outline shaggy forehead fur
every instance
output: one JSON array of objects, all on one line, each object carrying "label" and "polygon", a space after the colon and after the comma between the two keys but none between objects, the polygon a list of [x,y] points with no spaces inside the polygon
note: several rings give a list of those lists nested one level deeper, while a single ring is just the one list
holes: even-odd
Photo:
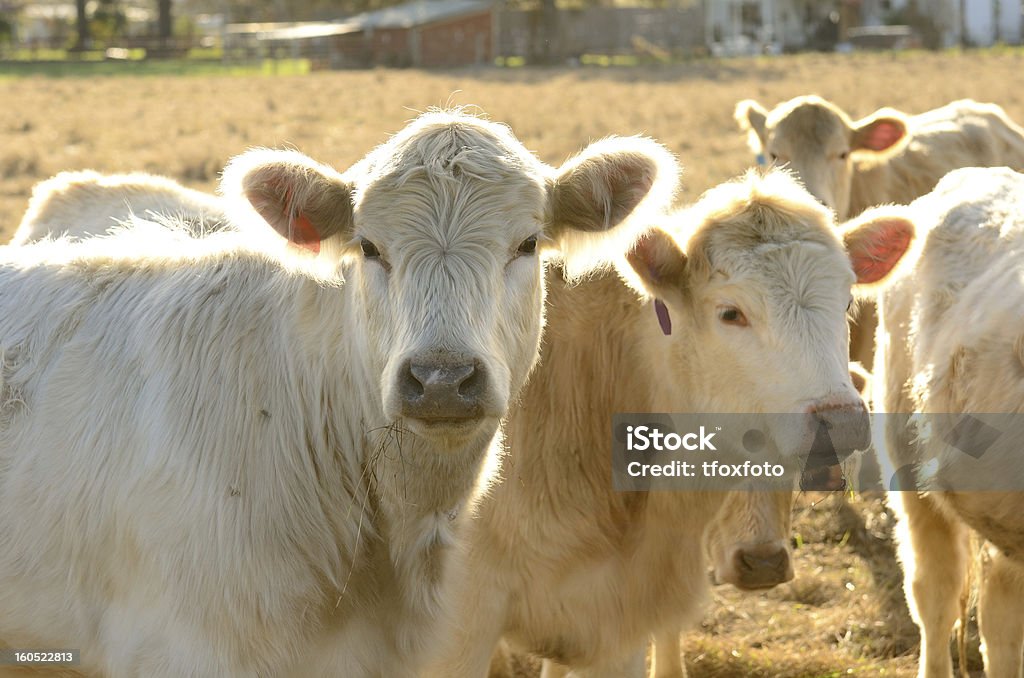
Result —
[{"label": "shaggy forehead fur", "polygon": [[390,188],[400,188],[411,179],[424,178],[436,187],[454,184],[468,178],[486,182],[500,182],[514,176],[531,176],[538,182],[543,179],[545,166],[517,140],[507,126],[476,117],[457,109],[449,111],[431,111],[422,115],[373,151],[353,168],[358,190],[362,191],[375,184]]},{"label": "shaggy forehead fur", "polygon": [[837,135],[846,135],[853,127],[853,123],[847,114],[833,104],[816,96],[810,95],[798,97],[779,105],[769,113],[766,125],[775,135],[792,135],[808,143],[824,145]]},{"label": "shaggy forehead fur", "polygon": [[[370,229],[369,237],[385,228],[391,235],[414,240],[406,250],[424,255],[434,252],[453,254],[494,243],[496,235],[525,238],[540,229],[545,219],[543,194],[547,168],[522,145],[507,127],[457,111],[436,111],[424,114],[370,154],[353,168],[356,193],[356,220],[358,232]],[[505,253],[493,252],[501,259]]]},{"label": "shaggy forehead fur", "polygon": [[759,170],[750,170],[742,177],[709,190],[687,213],[685,220],[694,225],[686,248],[694,273],[709,275],[715,267],[727,261],[737,264],[747,261],[756,265],[764,250],[784,244],[799,243],[818,243],[838,253],[842,253],[842,245],[834,225],[832,212],[817,202],[787,171],[774,169],[762,174]]}]

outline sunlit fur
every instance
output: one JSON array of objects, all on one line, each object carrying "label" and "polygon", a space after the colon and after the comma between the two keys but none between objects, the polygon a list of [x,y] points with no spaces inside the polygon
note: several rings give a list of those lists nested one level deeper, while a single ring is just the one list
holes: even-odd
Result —
[{"label": "sunlit fur", "polygon": [[104,175],[90,170],[60,173],[34,186],[28,208],[10,244],[19,245],[37,241],[50,236],[65,236],[80,238],[102,234],[134,215],[146,218],[163,215],[185,224],[196,236],[227,227],[227,219],[220,201],[214,196],[184,187],[168,178],[148,174]]},{"label": "sunlit fur", "polygon": [[[627,412],[802,412],[809,403],[842,398],[858,402],[846,364],[846,308],[854,276],[830,214],[785,173],[775,171],[764,177],[752,174],[708,192],[693,208],[669,217],[672,226],[689,234],[685,254],[668,249],[650,254],[662,279],[619,260],[617,268],[635,290],[611,271],[569,286],[552,273],[549,280],[549,316],[539,368],[527,384],[504,429],[509,450],[503,466],[503,479],[478,506],[478,518],[469,524],[460,564],[448,571],[457,592],[449,622],[454,629],[429,676],[485,677],[492,650],[503,634],[514,644],[587,675],[633,678],[644,675],[644,654],[651,634],[661,635],[659,676],[672,676],[679,667],[677,632],[698,620],[708,596],[703,539],[711,521],[755,515],[781,532],[788,530],[789,493],[658,492],[625,494],[610,487],[610,422],[613,414]],[[732,300],[749,304],[752,327],[744,330],[722,326],[714,314],[716,299],[728,283]],[[672,335],[662,334],[651,299],[658,296],[670,306]],[[547,675],[562,675],[553,663]]]},{"label": "sunlit fur", "polygon": [[[573,215],[554,225],[545,216],[556,212],[558,171],[541,165],[500,125],[453,112],[424,115],[344,176],[296,152],[253,151],[232,163],[222,185],[238,229],[193,240],[185,228],[139,222],[111,237],[10,247],[0,253],[0,641],[12,647],[81,647],[83,671],[111,676],[414,676],[442,593],[438,586],[447,550],[475,492],[488,480],[479,469],[496,467],[490,451],[499,420],[536,360],[542,319],[543,273],[539,256],[515,256],[521,240],[535,233],[554,241],[576,226]],[[493,374],[492,409],[471,434],[419,436],[386,406],[396,354],[437,346],[477,350]],[[588,184],[642,202],[652,177],[673,183],[676,167],[666,152],[651,141],[634,140],[600,157],[584,177]],[[247,186],[281,234],[307,213],[339,230],[325,240],[318,260],[299,255],[293,245],[265,246],[261,220],[236,209]],[[374,238],[391,269],[357,255],[359,237]],[[646,154],[647,172],[627,177],[617,168],[628,146],[627,167]],[[607,201],[595,194],[593,214],[579,214],[589,231]]]},{"label": "sunlit fur", "polygon": [[[886,412],[884,479],[905,465],[923,465],[922,482],[933,488],[991,488],[992,491],[918,494],[910,491],[890,493],[889,500],[899,518],[898,540],[907,599],[922,636],[920,677],[947,678],[953,674],[948,639],[960,611],[961,586],[970,568],[969,527],[994,544],[981,588],[979,619],[987,676],[1019,676],[1024,645],[1024,619],[1019,602],[1024,598],[1024,503],[1020,492],[998,492],[1020,486],[1020,434],[1003,436],[978,459],[948,448],[937,425],[920,433],[892,413],[969,413],[983,418],[989,413],[1024,413],[1024,323],[1019,312],[1024,301],[1024,175],[1002,168],[951,171],[932,192],[906,207],[882,207],[864,214],[864,219],[909,218],[927,235],[918,263],[880,297],[879,353],[876,360],[876,400]],[[992,425],[1005,426],[1010,418],[1004,415]]]},{"label": "sunlit fur", "polygon": [[[684,374],[688,394],[707,412],[803,413],[812,404],[859,401],[848,374],[846,314],[855,277],[829,211],[820,206],[785,172],[773,171],[762,177],[752,171],[741,179],[712,189],[693,207],[676,215],[673,223],[680,228],[687,260],[679,289],[664,292],[665,303],[685,320],[674,333],[670,349],[664,353],[665,369]],[[737,306],[749,320],[749,327],[739,328],[723,324],[717,316],[722,306]],[[793,426],[782,426],[775,440],[783,453],[803,445]]]},{"label": "sunlit fur", "polygon": [[[801,96],[782,103],[769,112],[754,101],[744,100],[737,105],[735,118],[747,134],[751,148],[770,160],[772,153],[797,175],[813,195],[835,211],[840,219],[857,215],[869,207],[891,202],[905,204],[930,191],[949,170],[962,167],[1007,165],[1019,169],[1024,168],[1024,130],[1012,121],[999,105],[960,100],[916,116],[910,116],[891,109],[883,109],[855,122],[836,105],[817,96]],[[859,146],[857,133],[882,118],[895,119],[906,128],[906,136],[891,147],[879,153]],[[850,152],[848,158],[839,157],[843,151]]]}]

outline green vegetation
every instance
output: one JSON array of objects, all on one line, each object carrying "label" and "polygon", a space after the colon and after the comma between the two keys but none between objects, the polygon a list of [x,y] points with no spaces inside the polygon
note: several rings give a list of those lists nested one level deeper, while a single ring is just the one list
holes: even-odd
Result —
[{"label": "green vegetation", "polygon": [[175,75],[190,76],[213,75],[302,75],[310,72],[310,61],[306,59],[265,60],[244,63],[228,62],[206,58],[194,58],[155,60],[146,60],[144,50],[130,50],[127,59],[105,60],[103,52],[84,52],[79,59],[61,58],[59,51],[54,50],[51,58],[39,61],[23,60],[0,61],[0,78],[13,78],[31,76],[56,77],[128,76],[160,76]]}]

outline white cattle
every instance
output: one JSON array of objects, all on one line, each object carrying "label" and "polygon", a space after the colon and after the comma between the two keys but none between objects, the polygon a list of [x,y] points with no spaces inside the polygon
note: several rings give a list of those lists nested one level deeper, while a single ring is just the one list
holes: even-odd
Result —
[{"label": "white cattle", "polygon": [[[435,660],[430,675],[472,678],[486,675],[490,655],[500,637],[548,659],[544,675],[633,677],[643,675],[645,650],[651,634],[669,634],[657,666],[658,676],[680,676],[678,648],[671,636],[698,618],[708,593],[702,544],[707,527],[723,507],[729,493],[692,491],[639,493],[614,491],[610,480],[612,415],[621,412],[751,412],[796,413],[808,423],[831,426],[835,445],[847,451],[867,447],[867,413],[848,373],[846,315],[853,283],[882,283],[913,240],[912,229],[858,229],[839,234],[826,210],[785,173],[776,171],[762,178],[752,174],[708,192],[696,206],[674,217],[690,234],[682,247],[665,231],[653,230],[637,242],[620,269],[640,291],[632,290],[612,271],[573,286],[549,280],[549,313],[540,369],[532,376],[504,429],[509,449],[503,479],[478,506],[478,518],[468,524],[463,556],[449,571],[455,590],[450,641]],[[791,576],[784,548],[748,559],[769,584]],[[798,444],[784,423],[768,433],[774,445],[795,455]],[[773,497],[748,495],[745,500],[772,503]]]},{"label": "white cattle", "polygon": [[248,204],[278,233],[317,256],[250,246],[251,235],[265,230],[251,212],[236,217],[239,230],[194,239],[158,227],[96,238],[3,248],[0,263],[0,643],[12,647],[81,649],[82,671],[110,678],[180,676],[414,676],[443,593],[439,581],[457,523],[478,485],[500,420],[534,364],[539,347],[544,289],[539,252],[594,242],[639,206],[661,209],[677,183],[674,161],[658,144],[640,138],[598,142],[557,170],[540,163],[505,127],[456,112],[432,112],[416,120],[343,175],[296,152],[255,151],[237,158],[226,170],[222,185],[233,203]]},{"label": "white cattle", "polygon": [[135,215],[146,218],[166,218],[187,228],[190,233],[198,236],[229,227],[229,219],[222,200],[216,196],[185,187],[168,178],[142,173],[118,175],[105,175],[92,171],[69,171],[60,173],[34,186],[27,210],[10,244],[19,245],[37,241],[47,237],[65,236],[78,239],[103,234]]},{"label": "white cattle", "polygon": [[[1024,409],[1024,189],[1024,176],[1005,168],[971,168],[950,172],[931,193],[904,207],[882,207],[866,212],[859,223],[914,222],[925,238],[917,267],[880,296],[879,351],[875,367],[876,400],[887,414],[883,447],[891,465],[883,475],[887,483],[892,475],[929,492],[903,491],[889,493],[890,502],[899,518],[899,553],[904,569],[904,589],[913,616],[921,631],[921,678],[948,678],[953,675],[948,639],[961,610],[962,586],[972,558],[967,538],[971,527],[992,544],[986,550],[991,561],[981,589],[978,616],[988,677],[1021,677],[1024,642],[1024,496],[1024,478],[1020,457],[1022,429],[1016,418]],[[988,449],[971,450],[987,427],[955,429],[963,412],[983,423],[986,417],[999,435]]]},{"label": "white cattle", "polygon": [[906,204],[930,191],[947,172],[960,167],[1008,165],[1024,169],[1024,129],[1013,122],[999,105],[964,99],[913,117],[886,107],[855,123],[835,104],[814,95],[796,97],[769,111],[753,100],[739,101],[734,115],[742,130],[748,131],[749,146],[772,164],[788,166],[816,198],[835,211],[840,219],[858,215],[869,207],[886,203]]},{"label": "white cattle", "polygon": [[[801,96],[780,104],[769,112],[754,100],[739,101],[734,115],[741,128],[747,132],[751,148],[773,164],[789,167],[819,201],[836,211],[840,219],[858,215],[869,207],[886,203],[906,204],[931,190],[948,171],[961,167],[1007,165],[1024,170],[1024,130],[1014,123],[1000,106],[963,99],[913,117],[892,109],[882,109],[855,123],[838,106],[817,96]],[[873,338],[877,321],[873,305],[865,304],[860,310],[851,338],[851,357],[865,365],[873,364]]]}]

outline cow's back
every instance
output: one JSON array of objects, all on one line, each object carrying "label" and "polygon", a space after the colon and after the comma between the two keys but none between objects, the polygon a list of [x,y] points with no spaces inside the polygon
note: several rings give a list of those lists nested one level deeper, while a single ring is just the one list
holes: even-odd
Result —
[{"label": "cow's back", "polygon": [[26,212],[10,244],[20,245],[50,237],[70,236],[78,239],[101,234],[136,215],[147,218],[165,217],[186,228],[195,236],[231,227],[224,204],[215,196],[185,187],[165,177],[145,174],[105,175],[93,171],[61,172],[35,186]]},{"label": "cow's back", "polygon": [[[914,358],[913,393],[917,411],[939,417],[925,443],[924,456],[935,469],[933,481],[927,474],[921,481],[964,492],[934,495],[986,538],[998,545],[1005,553],[1024,562],[1024,521],[1020,521],[1019,494],[969,491],[1020,489],[1012,484],[1020,479],[1019,439],[1024,429],[1013,415],[1024,412],[1024,319],[1019,312],[1024,299],[1024,213],[1020,196],[1024,194],[1024,175],[1000,169],[967,169],[946,177],[933,195],[912,205],[919,214],[931,214],[935,221],[925,242],[918,268],[919,295],[915,299],[913,321],[917,329]],[[969,413],[1000,429],[1009,425],[1010,431],[977,457],[932,440],[946,424],[945,413]]]},{"label": "cow's back", "polygon": [[958,168],[1007,166],[1013,169],[1024,169],[1024,130],[1014,123],[998,105],[961,100],[909,118],[908,141],[901,150],[881,158],[858,157],[851,192],[850,215],[856,215],[872,206],[889,202],[907,204],[932,191],[947,173]]}]

